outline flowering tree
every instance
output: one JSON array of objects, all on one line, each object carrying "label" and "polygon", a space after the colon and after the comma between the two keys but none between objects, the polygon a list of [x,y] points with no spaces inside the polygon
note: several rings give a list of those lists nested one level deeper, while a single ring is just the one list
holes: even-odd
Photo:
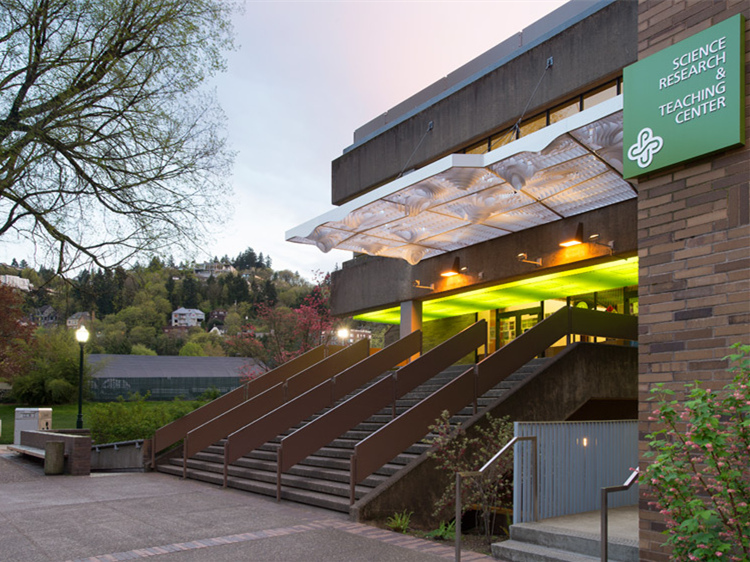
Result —
[{"label": "flowering tree", "polygon": [[5,380],[11,382],[15,378],[26,373],[29,369],[32,357],[31,341],[32,335],[32,326],[23,321],[23,314],[22,310],[23,298],[15,289],[5,285],[0,285],[0,342],[0,380]]},{"label": "flowering tree", "polygon": [[671,545],[674,558],[681,560],[750,560],[750,379],[750,346],[734,345],[738,352],[728,357],[737,365],[735,379],[718,393],[702,387],[697,383],[688,385],[687,401],[681,403],[673,399],[674,393],[660,385],[654,389],[658,402],[649,419],[660,423],[662,427],[648,436],[654,459],[641,478],[652,487],[657,500],[652,502],[666,518],[668,539],[666,544]]}]

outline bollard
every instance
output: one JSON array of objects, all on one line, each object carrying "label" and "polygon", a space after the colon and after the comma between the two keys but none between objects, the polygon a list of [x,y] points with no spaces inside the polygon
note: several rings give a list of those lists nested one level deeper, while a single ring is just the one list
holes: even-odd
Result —
[{"label": "bollard", "polygon": [[44,471],[45,475],[53,475],[62,474],[64,470],[64,441],[46,441],[45,446]]}]

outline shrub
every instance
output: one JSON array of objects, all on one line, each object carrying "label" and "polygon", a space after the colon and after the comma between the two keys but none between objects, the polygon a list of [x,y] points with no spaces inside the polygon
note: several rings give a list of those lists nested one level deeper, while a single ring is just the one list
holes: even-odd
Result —
[{"label": "shrub", "polygon": [[134,344],[131,349],[130,354],[132,355],[155,356],[157,356],[157,352],[153,350],[142,344]]},{"label": "shrub", "polygon": [[668,539],[665,544],[671,545],[674,558],[682,560],[750,560],[750,535],[747,531],[750,518],[750,361],[750,346],[736,345],[737,353],[728,357],[738,365],[730,369],[738,374],[718,394],[696,383],[687,385],[687,399],[682,403],[672,398],[675,393],[659,384],[653,391],[658,401],[650,419],[663,426],[648,436],[654,460],[645,470],[641,480],[650,485],[656,497],[654,504],[666,518]]},{"label": "shrub", "polygon": [[188,402],[177,400],[172,402],[150,403],[145,402],[148,395],[142,396],[136,393],[127,402],[122,398],[115,402],[93,404],[87,415],[93,442],[98,443],[106,443],[151,438],[157,429],[183,416],[199,406],[201,402],[193,401]]},{"label": "shrub", "polygon": [[[428,455],[436,459],[438,469],[444,471],[449,477],[449,483],[444,490],[442,496],[435,502],[433,515],[437,516],[446,513],[455,506],[455,473],[477,471],[513,437],[513,424],[506,418],[494,418],[490,414],[486,415],[484,424],[475,424],[471,429],[470,437],[459,423],[455,428],[450,424],[450,415],[445,410],[430,429],[436,436],[431,441],[433,448]],[[512,453],[501,459],[481,476],[464,479],[462,491],[462,513],[479,505],[484,532],[489,545],[494,521],[490,520],[497,513],[496,507],[509,506],[512,500]]]}]

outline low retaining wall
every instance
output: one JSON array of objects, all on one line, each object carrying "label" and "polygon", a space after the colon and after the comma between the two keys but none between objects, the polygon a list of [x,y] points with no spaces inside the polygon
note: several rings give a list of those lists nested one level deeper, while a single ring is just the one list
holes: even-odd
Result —
[{"label": "low retaining wall", "polygon": [[150,460],[151,454],[150,450],[151,444],[151,439],[146,440],[139,440],[93,445],[90,452],[91,462],[91,470],[98,471],[144,471],[146,465]]},{"label": "low retaining wall", "polygon": [[86,430],[57,430],[37,431],[21,430],[20,445],[38,448],[44,451],[46,441],[62,441],[64,445],[64,451],[66,456],[64,470],[65,474],[78,475],[89,475],[91,470],[91,437]]}]

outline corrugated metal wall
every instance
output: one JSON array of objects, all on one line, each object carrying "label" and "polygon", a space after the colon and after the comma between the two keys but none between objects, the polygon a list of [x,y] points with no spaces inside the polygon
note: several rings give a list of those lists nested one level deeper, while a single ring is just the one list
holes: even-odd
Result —
[{"label": "corrugated metal wall", "polygon": [[[514,423],[516,436],[537,436],[538,450],[537,454],[539,487],[539,515],[541,519],[597,510],[601,508],[600,489],[604,487],[623,484],[631,473],[631,468],[638,467],[638,438],[636,421],[596,421],[592,422],[518,422]],[[514,524],[533,520],[532,444],[526,441],[515,444],[514,457]],[[609,507],[615,507],[638,504],[638,486],[633,486],[629,491],[610,494]]]}]

